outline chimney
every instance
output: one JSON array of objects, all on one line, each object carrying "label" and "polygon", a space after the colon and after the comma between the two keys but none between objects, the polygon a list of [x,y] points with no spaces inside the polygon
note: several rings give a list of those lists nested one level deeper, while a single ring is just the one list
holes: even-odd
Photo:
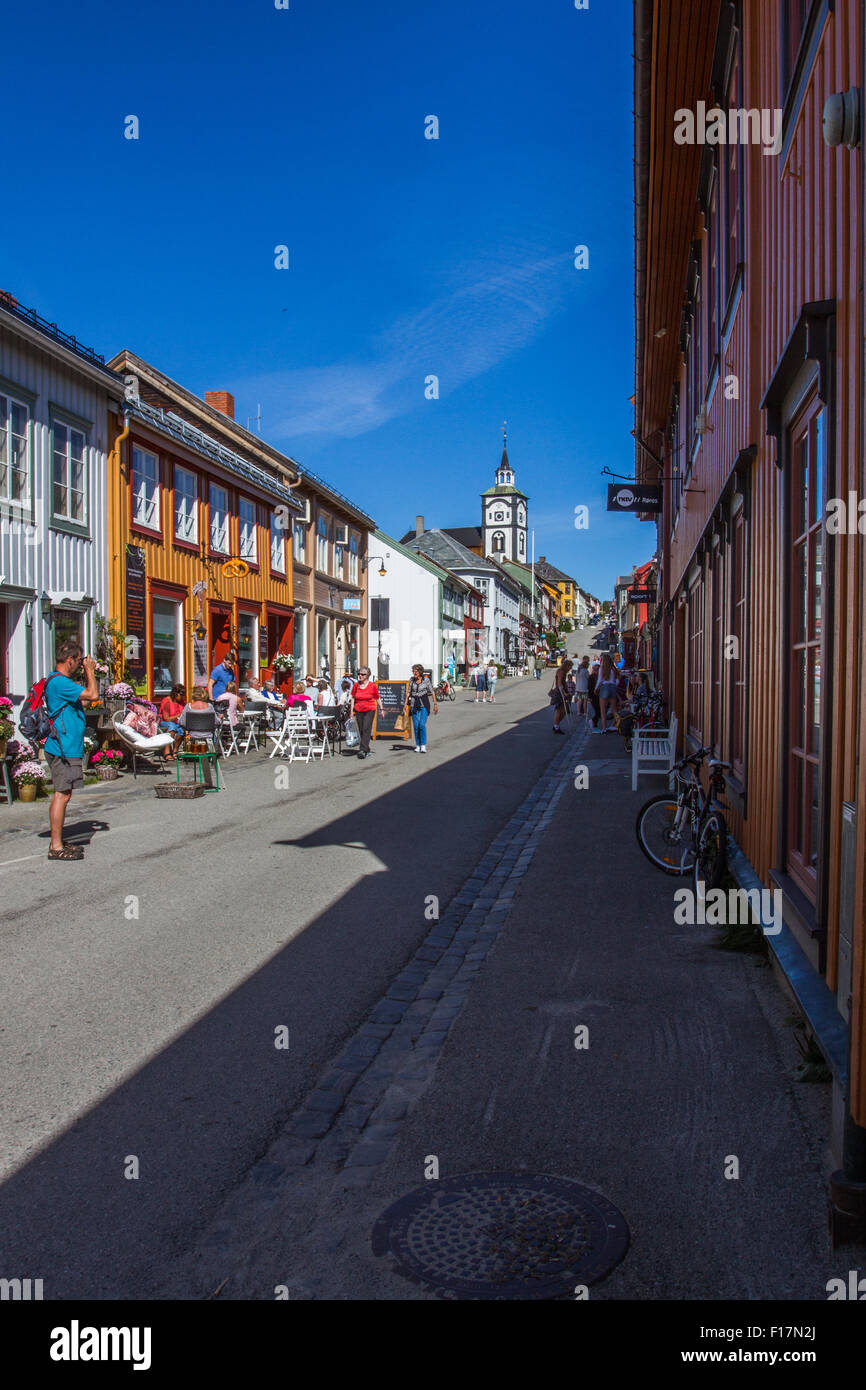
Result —
[{"label": "chimney", "polygon": [[423,535],[425,528],[423,515],[416,515],[415,531],[416,537]]},{"label": "chimney", "polygon": [[232,394],[223,390],[205,392],[205,400],[207,404],[234,421],[234,398]]}]

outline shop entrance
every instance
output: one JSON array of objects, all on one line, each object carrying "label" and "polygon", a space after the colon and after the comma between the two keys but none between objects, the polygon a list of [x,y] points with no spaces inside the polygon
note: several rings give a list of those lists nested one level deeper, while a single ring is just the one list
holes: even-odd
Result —
[{"label": "shop entrance", "polygon": [[229,611],[216,609],[212,607],[210,613],[210,627],[211,669],[220,664],[232,648],[231,615]]}]

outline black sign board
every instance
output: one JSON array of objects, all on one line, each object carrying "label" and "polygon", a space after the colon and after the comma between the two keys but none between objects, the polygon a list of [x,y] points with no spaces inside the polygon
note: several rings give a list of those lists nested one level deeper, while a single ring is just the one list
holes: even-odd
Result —
[{"label": "black sign board", "polygon": [[656,589],[632,589],[628,591],[628,601],[632,603],[656,604],[657,594]]},{"label": "black sign board", "polygon": [[126,636],[131,640],[126,643],[126,660],[133,682],[146,679],[146,657],[147,653],[146,634],[146,556],[142,547],[126,544]]},{"label": "black sign board", "polygon": [[404,717],[404,726],[402,730],[395,727],[399,716],[405,713],[409,680],[377,681],[380,699],[384,712],[384,716],[377,712],[374,723],[373,738],[404,739],[408,737],[408,717]]},{"label": "black sign board", "polygon": [[260,624],[259,631],[259,661],[261,666],[267,666],[269,653],[268,632],[267,626]]},{"label": "black sign board", "polygon": [[662,509],[662,490],[660,485],[651,485],[635,483],[608,484],[608,493],[607,510],[617,512],[632,512],[659,513]]}]

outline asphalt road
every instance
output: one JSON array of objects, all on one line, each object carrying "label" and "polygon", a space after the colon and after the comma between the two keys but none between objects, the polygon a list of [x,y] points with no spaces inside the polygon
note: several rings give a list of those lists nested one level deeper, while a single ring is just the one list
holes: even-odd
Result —
[{"label": "asphalt road", "polygon": [[[74,799],[68,823],[90,845],[83,863],[47,863],[44,806],[4,808],[0,849],[0,1016],[2,1020],[0,1273],[44,1278],[48,1297],[138,1297],[155,1287],[312,1086],[318,1072],[356,1027],[424,937],[427,895],[446,903],[559,747],[541,713],[547,686],[531,679],[501,684],[495,705],[478,705],[462,694],[430,723],[430,754],[379,744],[366,763],[351,757],[290,767],[288,789],[275,787],[278,763],[261,757],[225,763],[225,791],[193,802],[158,801],[145,783],[90,789]],[[274,1047],[278,1027],[289,1028],[289,1050]]]}]

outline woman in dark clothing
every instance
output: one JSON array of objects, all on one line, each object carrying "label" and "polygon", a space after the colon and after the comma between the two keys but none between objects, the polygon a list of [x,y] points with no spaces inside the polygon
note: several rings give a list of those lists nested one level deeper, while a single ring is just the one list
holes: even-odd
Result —
[{"label": "woman in dark clothing", "polygon": [[555,680],[550,697],[551,703],[554,707],[554,717],[553,730],[554,734],[565,735],[560,725],[567,712],[567,682],[572,666],[572,661],[567,659],[562,662],[556,672]]}]

